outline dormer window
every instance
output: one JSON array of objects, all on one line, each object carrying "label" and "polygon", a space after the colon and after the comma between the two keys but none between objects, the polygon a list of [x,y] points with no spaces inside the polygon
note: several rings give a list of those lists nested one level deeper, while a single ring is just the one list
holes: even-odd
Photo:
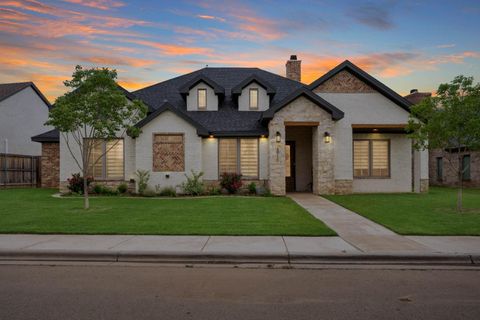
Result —
[{"label": "dormer window", "polygon": [[197,90],[197,105],[199,110],[205,110],[207,107],[207,89],[202,88]]},{"label": "dormer window", "polygon": [[258,99],[259,97],[258,92],[258,88],[250,88],[249,93],[249,108],[252,110],[258,110]]}]

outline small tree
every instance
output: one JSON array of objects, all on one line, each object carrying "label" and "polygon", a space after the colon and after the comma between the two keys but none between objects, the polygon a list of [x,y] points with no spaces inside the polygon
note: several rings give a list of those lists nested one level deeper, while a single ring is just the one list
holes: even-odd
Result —
[{"label": "small tree", "polygon": [[[116,83],[117,71],[106,68],[83,69],[80,65],[76,67],[71,80],[64,81],[64,85],[71,90],[57,99],[49,115],[49,119],[46,124],[54,126],[60,131],[69,151],[82,173],[83,177],[87,176],[90,168],[98,162],[116,143],[110,145],[110,148],[96,158],[92,158],[92,152],[99,140],[110,140],[128,133],[132,137],[138,136],[140,130],[133,125],[146,116],[147,109],[141,101],[137,100],[130,102]],[[84,179],[84,207],[88,210],[89,206],[87,179]],[[78,145],[80,153],[73,152],[72,145]]]},{"label": "small tree", "polygon": [[[457,211],[462,211],[463,172],[467,169],[462,167],[462,152],[480,150],[480,83],[473,85],[474,77],[466,77],[461,75],[456,77],[450,83],[440,84],[436,96],[427,98],[411,108],[411,113],[407,130],[410,132],[410,137],[414,139],[414,145],[416,149],[440,149],[452,152],[452,157],[446,157],[451,170],[457,173],[458,178]],[[453,152],[456,152],[457,156],[453,156]]]}]

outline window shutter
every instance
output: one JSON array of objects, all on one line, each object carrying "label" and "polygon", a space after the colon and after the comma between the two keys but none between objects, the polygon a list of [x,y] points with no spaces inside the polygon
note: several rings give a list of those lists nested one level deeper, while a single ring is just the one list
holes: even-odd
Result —
[{"label": "window shutter", "polygon": [[389,142],[381,140],[372,140],[372,176],[381,177],[389,177]]},{"label": "window shutter", "polygon": [[162,172],[166,172],[170,171],[177,172],[181,172],[185,171],[184,158],[184,138],[182,134],[157,134],[154,136],[153,153],[153,171]]},{"label": "window shutter", "polygon": [[106,141],[106,177],[110,179],[116,179],[123,178],[124,174],[124,143],[123,139],[118,139],[114,140]]},{"label": "window shutter", "polygon": [[241,174],[245,177],[254,178],[258,178],[258,139],[240,139],[240,158]]},{"label": "window shutter", "polygon": [[358,177],[362,177],[369,176],[369,140],[358,140],[353,142],[354,146],[354,151],[353,149],[354,157],[354,176]]},{"label": "window shutter", "polygon": [[219,139],[219,175],[226,173],[237,173],[237,139]]}]

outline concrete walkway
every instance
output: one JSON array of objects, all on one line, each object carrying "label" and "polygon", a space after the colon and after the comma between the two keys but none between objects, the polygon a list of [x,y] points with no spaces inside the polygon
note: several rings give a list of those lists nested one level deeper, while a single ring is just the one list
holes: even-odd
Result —
[{"label": "concrete walkway", "polygon": [[416,253],[431,252],[432,249],[413,238],[409,238],[399,235],[394,232],[324,198],[310,193],[294,193],[287,195],[307,210],[318,219],[322,221],[337,233],[340,237],[351,245],[360,250],[367,253],[385,253],[389,252],[404,253]]}]

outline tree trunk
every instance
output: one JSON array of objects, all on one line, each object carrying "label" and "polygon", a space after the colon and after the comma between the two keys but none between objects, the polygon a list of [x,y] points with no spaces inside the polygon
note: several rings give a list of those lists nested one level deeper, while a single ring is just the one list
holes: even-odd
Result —
[{"label": "tree trunk", "polygon": [[89,209],[89,205],[88,190],[88,184],[86,172],[84,172],[83,175],[84,194],[84,209]]}]

